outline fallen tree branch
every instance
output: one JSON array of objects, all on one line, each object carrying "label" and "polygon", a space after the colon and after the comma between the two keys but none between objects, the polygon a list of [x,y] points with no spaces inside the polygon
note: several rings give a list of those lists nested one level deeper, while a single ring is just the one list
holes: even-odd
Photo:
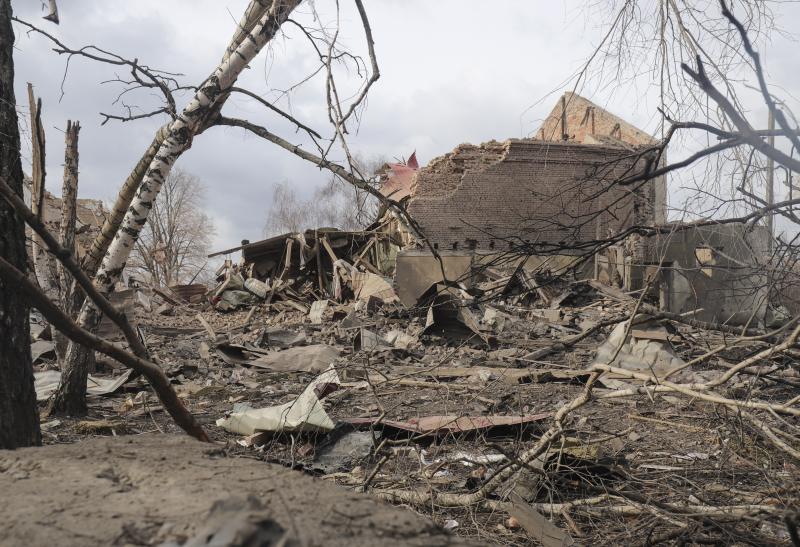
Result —
[{"label": "fallen tree branch", "polygon": [[51,325],[75,342],[83,345],[111,357],[144,376],[153,388],[164,407],[179,427],[198,440],[210,443],[210,439],[191,413],[185,407],[162,370],[156,364],[125,351],[122,347],[107,341],[81,328],[57,307],[22,273],[0,257],[0,275],[7,281],[14,284],[27,296],[33,306],[38,309]]},{"label": "fallen tree branch", "polygon": [[[643,393],[642,389],[652,392],[676,392],[709,402],[734,407],[773,411],[794,416],[800,416],[800,409],[789,406],[793,401],[781,404],[773,404],[760,401],[741,401],[725,397],[709,391],[714,386],[713,382],[696,384],[678,384],[660,379],[650,374],[638,372],[602,364],[596,364],[589,370],[609,372],[623,378],[642,380],[654,384],[640,388],[633,388],[633,390],[620,390],[620,396],[626,396],[635,392]],[[611,399],[615,392],[603,395]]]},{"label": "fallen tree branch", "polygon": [[571,401],[563,405],[554,415],[554,423],[539,439],[534,446],[521,454],[515,463],[503,468],[486,481],[479,489],[474,492],[466,494],[440,493],[433,490],[426,491],[406,490],[373,490],[374,494],[390,502],[400,502],[418,505],[430,503],[445,506],[466,506],[476,504],[483,501],[503,483],[514,475],[520,465],[524,465],[532,461],[547,450],[551,443],[563,433],[563,422],[571,412],[585,405],[592,399],[592,388],[602,374],[595,371],[587,381],[584,389],[580,395]]},{"label": "fallen tree branch", "polygon": [[147,350],[141,342],[125,316],[99,292],[75,259],[73,253],[61,246],[47,229],[43,223],[27,206],[24,202],[10,187],[4,179],[0,178],[0,194],[15,210],[42,240],[50,252],[74,278],[78,284],[99,309],[115,323],[120,329],[136,355],[141,358],[148,358]]},{"label": "fallen tree branch", "polygon": [[[531,503],[530,506],[540,512],[553,515],[580,507],[590,514],[604,514],[613,513],[619,515],[637,515],[650,512],[650,509],[642,504],[628,502],[627,498],[610,494],[605,494],[594,497],[579,499],[561,503]],[[665,503],[660,505],[677,516],[729,518],[738,518],[763,513],[773,514],[781,512],[779,508],[771,505],[756,504],[744,505],[715,506],[691,504]],[[508,511],[511,507],[511,503],[491,500],[486,500],[481,503],[488,509]],[[613,505],[599,506],[608,501],[617,502]],[[629,503],[618,503],[624,501]]]}]

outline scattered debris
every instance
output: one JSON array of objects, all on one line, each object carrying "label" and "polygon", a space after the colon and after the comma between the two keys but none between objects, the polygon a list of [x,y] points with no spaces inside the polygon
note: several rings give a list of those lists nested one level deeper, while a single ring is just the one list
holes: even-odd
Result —
[{"label": "scattered debris", "polygon": [[550,416],[549,412],[535,415],[517,416],[428,416],[403,422],[399,421],[365,418],[354,418],[345,420],[350,424],[357,425],[372,425],[377,426],[384,430],[391,429],[422,435],[441,435],[463,433],[479,430],[490,430],[498,428],[528,424],[542,421]]},{"label": "scattered debris", "polygon": [[319,373],[325,370],[336,361],[340,354],[339,350],[331,346],[320,344],[296,347],[262,355],[252,361],[248,361],[246,365],[272,371],[293,372],[308,372]]},{"label": "scattered debris", "polygon": [[574,540],[564,531],[556,526],[534,509],[518,496],[512,494],[512,503],[510,511],[511,517],[525,530],[529,537],[537,541],[544,547],[566,547],[575,544]]},{"label": "scattered debris", "polygon": [[352,425],[340,422],[316,448],[313,462],[310,467],[326,474],[351,470],[361,464],[363,460],[369,456],[380,439],[380,434],[376,432],[356,430]]},{"label": "scattered debris", "polygon": [[217,420],[217,425],[231,432],[246,435],[262,432],[328,431],[333,429],[335,425],[326,412],[320,400],[332,389],[339,387],[340,381],[335,369],[331,367],[310,383],[298,398],[282,405],[258,409],[249,408],[245,405],[239,405],[228,417]]},{"label": "scattered debris", "polygon": [[[127,369],[123,373],[113,378],[102,378],[91,375],[88,376],[87,385],[87,393],[90,395],[107,395],[115,392],[121,388],[130,378],[133,370]],[[61,377],[61,372],[53,370],[34,372],[34,382],[38,401],[45,401],[55,392],[58,387]]]},{"label": "scattered debris", "polygon": [[55,352],[56,348],[55,343],[49,340],[36,340],[31,345],[31,351],[32,361],[35,365],[40,359],[51,359],[55,358]]},{"label": "scattered debris", "polygon": [[[690,294],[695,287],[719,287],[728,274],[718,247],[698,245],[703,230],[688,231],[683,245],[638,239],[608,248],[591,264],[574,255],[523,256],[515,252],[517,220],[484,218],[481,208],[458,209],[458,200],[485,184],[507,185],[503,202],[521,193],[517,172],[538,157],[585,167],[596,154],[630,163],[630,149],[601,139],[601,148],[588,148],[597,135],[585,135],[584,144],[530,139],[462,146],[420,170],[416,161],[390,165],[380,188],[422,214],[420,225],[431,231],[426,242],[395,212],[383,209],[374,225],[358,232],[322,228],[281,235],[217,253],[241,252],[240,262],[226,257],[209,288],[197,284],[162,287],[136,286],[113,294],[185,405],[200,416],[223,416],[208,428],[215,441],[229,441],[226,450],[281,463],[396,503],[437,508],[436,522],[455,533],[485,538],[490,528],[508,544],[572,545],[576,542],[617,544],[628,540],[633,529],[658,539],[663,528],[703,534],[755,544],[774,543],[783,513],[799,501],[789,486],[798,480],[797,409],[796,334],[775,351],[763,326],[784,327],[783,338],[792,332],[791,313],[770,301],[763,314],[752,305],[760,291],[725,292],[720,302]],[[46,439],[57,443],[77,435],[109,435],[169,430],[161,405],[131,381],[123,396],[93,399],[91,419],[80,423],[50,421],[43,426]],[[208,511],[208,526],[189,540],[200,545],[229,536],[272,537],[272,521],[254,518],[262,508],[239,498]],[[55,353],[50,328],[35,316],[32,325],[38,397],[44,400],[56,388]],[[646,193],[637,189],[610,218],[589,226],[568,226],[580,211],[555,231],[595,238],[600,228],[621,230],[638,216],[654,216],[653,208],[630,206]],[[691,268],[691,283],[682,284],[652,265],[633,264],[632,256],[648,257],[654,245]],[[111,395],[130,379],[106,359],[89,384],[89,393]],[[741,317],[740,308],[755,312],[748,331],[732,327]],[[455,229],[453,212],[466,212],[475,225]],[[766,532],[749,529],[753,516],[772,527]],[[506,240],[495,239],[489,227],[495,224],[508,232]],[[119,339],[119,333],[106,321],[100,335]],[[726,243],[739,232],[733,229],[715,238]],[[710,480],[727,484],[707,492]]]}]

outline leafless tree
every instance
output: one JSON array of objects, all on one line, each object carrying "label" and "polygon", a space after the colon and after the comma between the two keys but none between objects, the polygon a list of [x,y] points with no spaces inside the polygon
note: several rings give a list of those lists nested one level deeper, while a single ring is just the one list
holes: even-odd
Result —
[{"label": "leafless tree", "polygon": [[[191,146],[194,138],[213,126],[240,127],[332,173],[393,208],[411,226],[416,225],[401,205],[382,196],[359,170],[345,138],[359,122],[368,91],[380,76],[371,28],[362,0],[353,0],[365,35],[367,60],[342,48],[338,41],[339,3],[334,4],[338,20],[334,26],[323,23],[314,4],[307,4],[312,13],[305,23],[293,19],[298,0],[254,0],[249,3],[220,62],[211,75],[200,86],[180,84],[177,73],[154,69],[135,59],[131,60],[95,46],[69,47],[51,34],[25,21],[13,19],[30,34],[42,36],[54,44],[56,53],[67,56],[68,62],[77,57],[130,71],[128,79],[118,75],[112,81],[124,87],[119,96],[131,97],[138,91],[151,98],[154,90],[165,102],[151,109],[132,108],[130,99],[120,103],[124,110],[119,114],[103,114],[106,122],[113,120],[125,122],[156,116],[167,116],[167,121],[156,133],[152,142],[123,184],[110,216],[83,262],[84,271],[93,277],[97,288],[103,296],[112,291],[123,272],[166,177],[179,157]],[[295,89],[318,77],[323,78],[332,136],[325,139],[316,131],[259,93],[239,88],[235,85],[240,73],[261,50],[288,28],[298,29],[319,57],[319,66],[299,82],[280,92],[279,97],[288,97]],[[71,342],[66,353],[61,385],[53,398],[52,411],[81,415],[86,411],[85,400],[88,348]],[[222,109],[231,93],[239,93],[259,103],[271,113],[291,122],[308,140],[307,149],[251,121],[223,116]],[[90,333],[97,328],[102,314],[95,301],[85,300],[78,317],[78,326]],[[193,97],[182,111],[173,95],[176,91],[190,92]],[[327,158],[336,145],[347,160],[346,167]],[[354,71],[359,76],[354,87],[345,84]]]},{"label": "leafless tree", "polygon": [[[557,225],[557,219],[532,219],[515,237],[505,238],[512,255],[578,252],[590,259],[593,255],[634,235],[644,236],[674,232],[676,226],[635,223],[614,234],[599,234],[595,237],[568,237],[563,241],[547,241],[534,236],[546,228],[570,230],[574,235],[596,222],[609,208],[607,195],[616,192],[622,195],[636,192],[657,177],[669,176],[669,219],[693,222],[679,229],[722,223],[744,223],[771,225],[774,217],[782,217],[790,240],[797,232],[792,196],[794,188],[792,181],[797,122],[783,101],[769,91],[755,44],[764,44],[771,34],[785,33],[775,22],[775,11],[781,2],[769,0],[743,0],[735,4],[736,18],[723,2],[606,0],[586,4],[587,16],[602,22],[605,32],[599,45],[564,86],[579,90],[589,82],[596,88],[619,87],[645,81],[658,87],[659,142],[595,169],[585,180],[576,182],[576,187],[600,183],[601,191],[575,190],[596,197],[596,206],[578,218],[571,218],[568,227]],[[752,129],[766,124],[767,120],[749,120],[752,111],[741,100],[755,89],[763,97],[763,105],[779,121],[777,129]],[[765,183],[774,163],[782,170],[786,200],[769,201]],[[623,162],[630,165],[626,174],[612,173]],[[626,198],[611,198],[612,205]]]},{"label": "leafless tree", "polygon": [[[323,227],[336,228],[347,231],[362,230],[375,221],[379,211],[379,202],[374,196],[332,175],[324,185],[316,189],[309,199],[298,198],[296,190],[288,181],[273,186],[273,199],[267,214],[267,218],[264,231],[265,237]],[[359,171],[368,176],[371,184],[375,185],[377,172],[386,162],[382,156],[364,160],[357,156],[353,159],[358,166]]]},{"label": "leafless tree", "polygon": [[167,286],[188,282],[198,277],[206,266],[206,259],[214,233],[213,221],[203,210],[206,189],[199,178],[179,168],[175,168],[165,180],[161,191],[153,205],[149,221],[136,242],[136,246],[128,264],[129,275],[142,280],[147,280],[154,285]]}]

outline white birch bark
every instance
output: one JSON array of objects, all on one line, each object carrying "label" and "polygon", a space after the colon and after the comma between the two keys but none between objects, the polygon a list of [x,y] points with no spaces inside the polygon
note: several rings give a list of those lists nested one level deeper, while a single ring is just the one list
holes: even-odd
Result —
[{"label": "white birch bark", "polygon": [[[227,91],[234,83],[243,69],[276,34],[300,0],[273,0],[251,31],[240,37],[255,12],[254,3],[263,6],[262,1],[253,0],[231,42],[241,39],[234,51],[227,51],[221,63],[212,74],[198,89],[195,95],[175,121],[171,123],[168,132],[148,168],[136,194],[95,276],[94,284],[102,294],[109,294],[120,279],[126,263],[145,224],[163,183],[178,157],[191,147],[193,137],[204,128],[217,104],[227,98]],[[65,358],[61,383],[51,403],[51,411],[77,414],[85,412],[85,390],[89,350],[70,341]],[[84,328],[93,332],[100,322],[101,312],[88,298],[81,308],[78,322]]]},{"label": "white birch bark", "polygon": [[[93,242],[91,248],[83,258],[83,267],[89,276],[94,276],[100,262],[105,255],[111,242],[115,236],[137,190],[153,158],[158,151],[170,128],[170,124],[166,124],[157,131],[153,141],[129,175],[121,188],[112,210],[104,223],[100,233]],[[246,36],[250,33],[271,6],[272,0],[251,0],[236,29],[222,58],[223,62],[227,60]],[[215,111],[219,112],[226,97],[222,97],[215,103]],[[207,118],[211,120],[214,116],[212,111]]]},{"label": "white birch bark", "polygon": [[272,0],[252,0],[246,9],[222,58],[222,62],[227,61],[232,54],[233,54],[244,39],[255,27],[264,16],[270,8],[272,4]]},{"label": "white birch bark", "polygon": [[234,52],[226,58],[200,87],[193,98],[170,127],[169,134],[162,143],[147,172],[114,240],[110,246],[95,278],[95,283],[102,292],[109,293],[120,278],[125,265],[164,181],[178,157],[191,147],[192,139],[201,126],[205,114],[212,109],[219,97],[233,85],[241,72],[263,47],[276,33],[301,0],[275,0],[250,33],[245,36]]},{"label": "white birch bark", "polygon": [[[204,129],[217,108],[227,97],[227,91],[234,83],[243,69],[276,34],[289,15],[301,0],[273,0],[250,32],[245,31],[263,6],[264,0],[252,0],[230,44],[238,42],[234,50],[230,45],[221,62],[212,74],[198,89],[195,95],[175,121],[170,124],[168,132],[151,162],[116,234],[94,278],[94,284],[102,294],[109,294],[120,279],[126,263],[145,224],[163,183],[178,157],[191,147],[193,137]],[[51,402],[50,411],[72,414],[86,413],[85,394],[90,350],[78,344],[70,342],[65,356],[61,383]],[[87,298],[83,303],[78,319],[79,325],[91,332],[96,329],[102,316],[100,310]]]},{"label": "white birch bark", "polygon": [[56,0],[49,0],[49,11],[48,15],[44,16],[43,18],[56,24],[59,24],[60,21],[58,13],[58,9]]},{"label": "white birch bark", "polygon": [[[254,18],[253,13],[262,13],[253,6],[264,4],[257,1],[252,2],[231,42],[239,41],[236,48],[226,52],[220,65],[202,85],[177,119],[170,125],[168,134],[161,144],[147,170],[140,186],[95,276],[94,283],[102,293],[109,294],[119,280],[136,241],[148,218],[149,213],[165,179],[178,157],[189,148],[196,133],[203,128],[203,122],[206,116],[234,83],[243,69],[274,36],[293,10],[302,0],[274,0],[249,32],[245,31]],[[87,299],[81,309],[79,325],[93,331],[99,322],[100,316],[99,310]],[[71,342],[65,361],[65,368],[71,369],[71,363],[79,361],[84,351]],[[64,381],[69,381],[70,372],[65,370]],[[78,385],[79,379],[75,377],[74,382]]]}]

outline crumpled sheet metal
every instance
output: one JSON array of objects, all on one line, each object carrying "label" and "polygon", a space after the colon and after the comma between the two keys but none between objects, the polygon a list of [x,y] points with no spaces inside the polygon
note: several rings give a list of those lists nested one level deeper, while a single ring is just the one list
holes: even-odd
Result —
[{"label": "crumpled sheet metal", "polygon": [[228,417],[217,420],[216,425],[234,433],[245,435],[252,435],[258,432],[268,431],[275,432],[312,432],[329,431],[333,429],[335,425],[325,410],[319,398],[342,383],[335,369],[332,365],[330,368],[313,380],[295,400],[279,405],[257,409],[249,408],[232,412]]},{"label": "crumpled sheet metal", "polygon": [[256,359],[249,362],[249,366],[280,372],[313,372],[317,373],[325,371],[340,355],[339,349],[325,344],[312,345],[290,348],[260,356]]},{"label": "crumpled sheet metal", "polygon": [[427,313],[424,333],[438,333],[457,337],[469,332],[475,334],[488,345],[491,346],[491,340],[480,328],[479,322],[471,310],[467,307],[469,302],[467,294],[461,290],[441,285],[434,285],[424,295],[434,296]]},{"label": "crumpled sheet metal", "polygon": [[[87,381],[87,394],[92,395],[106,395],[115,392],[127,382],[133,371],[129,369],[119,376],[112,378],[102,378],[89,375]],[[35,389],[37,397],[37,401],[45,401],[55,392],[58,387],[61,377],[61,372],[50,370],[51,371],[34,372]]]},{"label": "crumpled sheet metal", "polygon": [[386,303],[400,302],[394,290],[389,283],[382,277],[372,273],[366,272],[352,271],[350,275],[353,292],[357,300],[368,301],[370,297],[375,297]]}]

